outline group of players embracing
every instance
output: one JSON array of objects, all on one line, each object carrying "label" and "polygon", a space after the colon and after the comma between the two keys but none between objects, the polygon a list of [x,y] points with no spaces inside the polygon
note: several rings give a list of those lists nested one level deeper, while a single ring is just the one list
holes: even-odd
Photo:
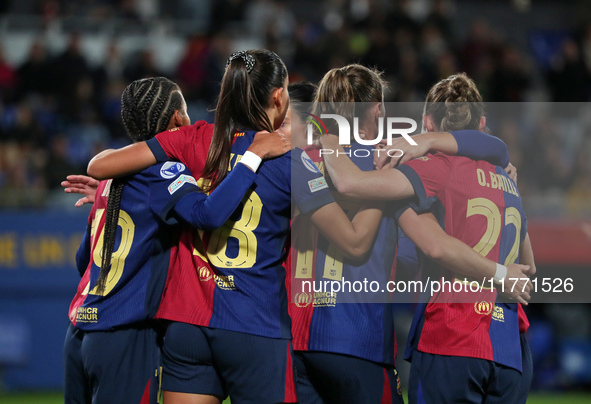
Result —
[{"label": "group of players embracing", "polygon": [[[392,304],[389,299],[372,302],[350,295],[302,295],[303,280],[344,279],[351,281],[371,278],[383,283],[395,278],[396,262],[407,262],[421,270],[418,276],[433,279],[468,278],[499,286],[509,277],[524,279],[515,288],[505,287],[503,304],[495,287],[462,295],[450,290],[420,295],[405,354],[412,366],[408,393],[410,403],[526,403],[533,367],[524,334],[529,325],[521,306],[530,299],[527,278],[536,272],[519,192],[504,168],[512,168],[505,143],[486,133],[483,99],[471,79],[460,73],[434,84],[427,97],[423,117],[426,133],[412,137],[419,146],[410,146],[402,139],[381,147],[403,149],[404,157],[391,162],[384,153],[377,159],[349,157],[335,135],[318,136],[315,145],[305,145],[303,103],[312,103],[312,113],[318,116],[340,103],[356,103],[360,137],[375,140],[384,111],[384,83],[378,71],[356,64],[330,70],[317,86],[307,83],[290,84],[286,67],[276,54],[267,50],[249,50],[231,54],[223,77],[213,125],[202,120],[191,125],[180,87],[164,77],[133,81],[122,94],[122,120],[133,145],[97,154],[89,164],[87,176],[69,176],[65,191],[87,194],[77,203],[93,202],[85,235],[75,260],[82,279],[70,308],[65,350],[65,403],[157,403],[161,392],[165,404],[219,404],[228,396],[233,403],[403,403],[395,365],[396,345]],[[341,152],[321,156],[320,148]],[[372,147],[353,143],[352,150]]]}]

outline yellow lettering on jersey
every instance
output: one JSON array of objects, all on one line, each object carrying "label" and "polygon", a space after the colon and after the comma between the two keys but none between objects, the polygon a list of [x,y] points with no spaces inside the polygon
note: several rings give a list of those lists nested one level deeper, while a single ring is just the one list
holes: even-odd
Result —
[{"label": "yellow lettering on jersey", "polygon": [[497,189],[498,187],[498,183],[496,173],[490,172],[489,170],[490,178],[490,185],[493,189]]},{"label": "yellow lettering on jersey", "polygon": [[504,322],[504,312],[503,308],[495,305],[494,308],[492,316],[492,319],[497,321]]},{"label": "yellow lettering on jersey", "polygon": [[98,309],[95,307],[78,307],[78,312],[77,310],[76,318],[77,322],[88,323],[96,323],[98,320]]}]

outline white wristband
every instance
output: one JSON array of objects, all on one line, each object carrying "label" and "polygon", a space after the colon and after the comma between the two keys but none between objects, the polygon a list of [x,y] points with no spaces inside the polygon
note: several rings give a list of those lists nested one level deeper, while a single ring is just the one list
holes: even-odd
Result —
[{"label": "white wristband", "polygon": [[262,158],[250,151],[246,151],[242,157],[240,161],[240,163],[244,164],[250,168],[255,172],[257,171],[262,161]]},{"label": "white wristband", "polygon": [[507,275],[507,267],[498,263],[496,263],[496,271],[493,280],[496,283],[501,283],[503,279],[505,279]]}]

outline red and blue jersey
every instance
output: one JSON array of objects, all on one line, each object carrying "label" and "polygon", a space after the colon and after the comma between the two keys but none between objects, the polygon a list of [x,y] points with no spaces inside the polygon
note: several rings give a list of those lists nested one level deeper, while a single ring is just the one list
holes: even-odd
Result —
[{"label": "red and blue jersey", "polygon": [[122,192],[118,224],[110,270],[105,289],[101,294],[94,287],[99,275],[102,256],[105,217],[111,181],[102,181],[98,188],[94,205],[89,216],[87,230],[77,256],[77,264],[82,278],[69,310],[70,321],[77,327],[84,330],[109,330],[150,319],[156,314],[164,287],[170,262],[171,250],[176,249],[180,227],[177,220],[171,213],[175,204],[188,193],[198,190],[196,182],[184,165],[176,162],[165,162],[151,167],[129,178],[126,182]]},{"label": "red and blue jersey", "polygon": [[[476,161],[465,158],[434,154],[413,160],[398,168],[412,183],[418,200],[410,206],[418,213],[433,212],[446,233],[462,241],[491,260],[507,265],[518,261],[519,247],[527,232],[527,222],[516,185],[502,168],[483,161]],[[406,356],[409,360],[414,349],[433,354],[481,358],[520,370],[522,366],[519,338],[520,329],[526,329],[523,314],[517,304],[496,303],[496,291],[469,292],[472,303],[459,303],[462,292],[455,292],[449,289],[443,292],[435,293],[430,297],[430,290],[422,297],[411,328]],[[463,277],[441,267],[422,256],[422,279],[438,280],[445,276],[447,280]]]},{"label": "red and blue jersey", "polygon": [[[343,256],[328,240],[316,231],[309,217],[301,214],[294,217],[292,225],[292,244],[289,265],[292,295],[289,308],[293,323],[293,345],[295,350],[332,352],[350,355],[393,366],[395,362],[395,337],[392,307],[387,293],[381,293],[390,279],[395,253],[397,234],[397,228],[393,207],[384,212],[371,254],[362,260],[353,260]],[[326,281],[339,281],[343,279],[350,282],[376,281],[380,284],[379,291],[367,293],[319,291],[310,290],[309,280],[319,285]],[[361,170],[368,171],[373,170],[372,147],[355,144],[345,148],[352,160]],[[335,197],[351,219],[362,205],[358,202],[343,201]],[[308,147],[306,151],[322,171],[324,166],[318,149]]]},{"label": "red and blue jersey", "polygon": [[[255,182],[229,220],[216,230],[183,234],[170,271],[162,301],[157,317],[170,320],[276,338],[291,339],[291,323],[287,308],[287,293],[285,287],[285,270],[282,264],[285,258],[293,200],[300,210],[308,211],[333,201],[321,174],[302,150],[295,150],[280,157],[264,161],[259,168]],[[202,146],[212,140],[208,125],[193,125],[172,136],[165,134],[159,135],[149,145],[157,158],[174,158],[184,163],[198,176],[202,171],[208,150]],[[254,139],[255,131],[246,131],[235,135],[229,169],[233,170]],[[298,184],[292,184],[292,170],[297,171]]]}]

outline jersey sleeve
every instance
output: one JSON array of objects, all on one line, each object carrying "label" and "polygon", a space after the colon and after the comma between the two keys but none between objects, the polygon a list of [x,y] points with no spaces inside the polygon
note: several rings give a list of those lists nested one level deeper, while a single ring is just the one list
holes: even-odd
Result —
[{"label": "jersey sleeve", "polygon": [[[415,192],[416,198],[410,205],[417,213],[423,213],[431,210],[433,203],[437,201],[444,191],[451,172],[451,165],[448,158],[444,155],[439,154],[435,155],[429,155],[412,160],[400,166],[398,170],[404,174],[410,182]],[[397,213],[398,218],[405,209],[404,208]]]},{"label": "jersey sleeve", "polygon": [[167,163],[154,165],[145,171],[146,178],[146,182],[149,188],[149,200],[150,208],[154,214],[166,224],[173,225],[178,223],[177,218],[171,214],[175,206],[185,195],[199,190],[197,182],[186,167],[182,163],[166,162]]},{"label": "jersey sleeve", "polygon": [[510,160],[508,148],[502,140],[496,137],[477,130],[459,130],[459,131],[450,131],[456,140],[458,147],[458,151],[456,155],[467,157],[474,160],[484,160],[494,165],[504,168],[508,166]]},{"label": "jersey sleeve", "polygon": [[208,150],[214,126],[204,121],[197,121],[194,125],[171,129],[160,133],[146,142],[158,162],[164,162],[170,160],[176,160],[186,163],[195,158],[195,149],[200,148],[204,150]]},{"label": "jersey sleeve", "polygon": [[178,218],[194,227],[206,230],[213,230],[223,225],[237,208],[247,192],[255,181],[256,175],[253,171],[243,164],[238,163],[236,166],[214,191],[208,196],[202,192],[192,192],[183,196],[174,207],[174,213]]},{"label": "jersey sleeve", "polygon": [[296,149],[291,151],[291,192],[293,201],[302,214],[307,214],[335,201],[330,192],[326,179],[319,170],[307,153],[300,149]]}]

